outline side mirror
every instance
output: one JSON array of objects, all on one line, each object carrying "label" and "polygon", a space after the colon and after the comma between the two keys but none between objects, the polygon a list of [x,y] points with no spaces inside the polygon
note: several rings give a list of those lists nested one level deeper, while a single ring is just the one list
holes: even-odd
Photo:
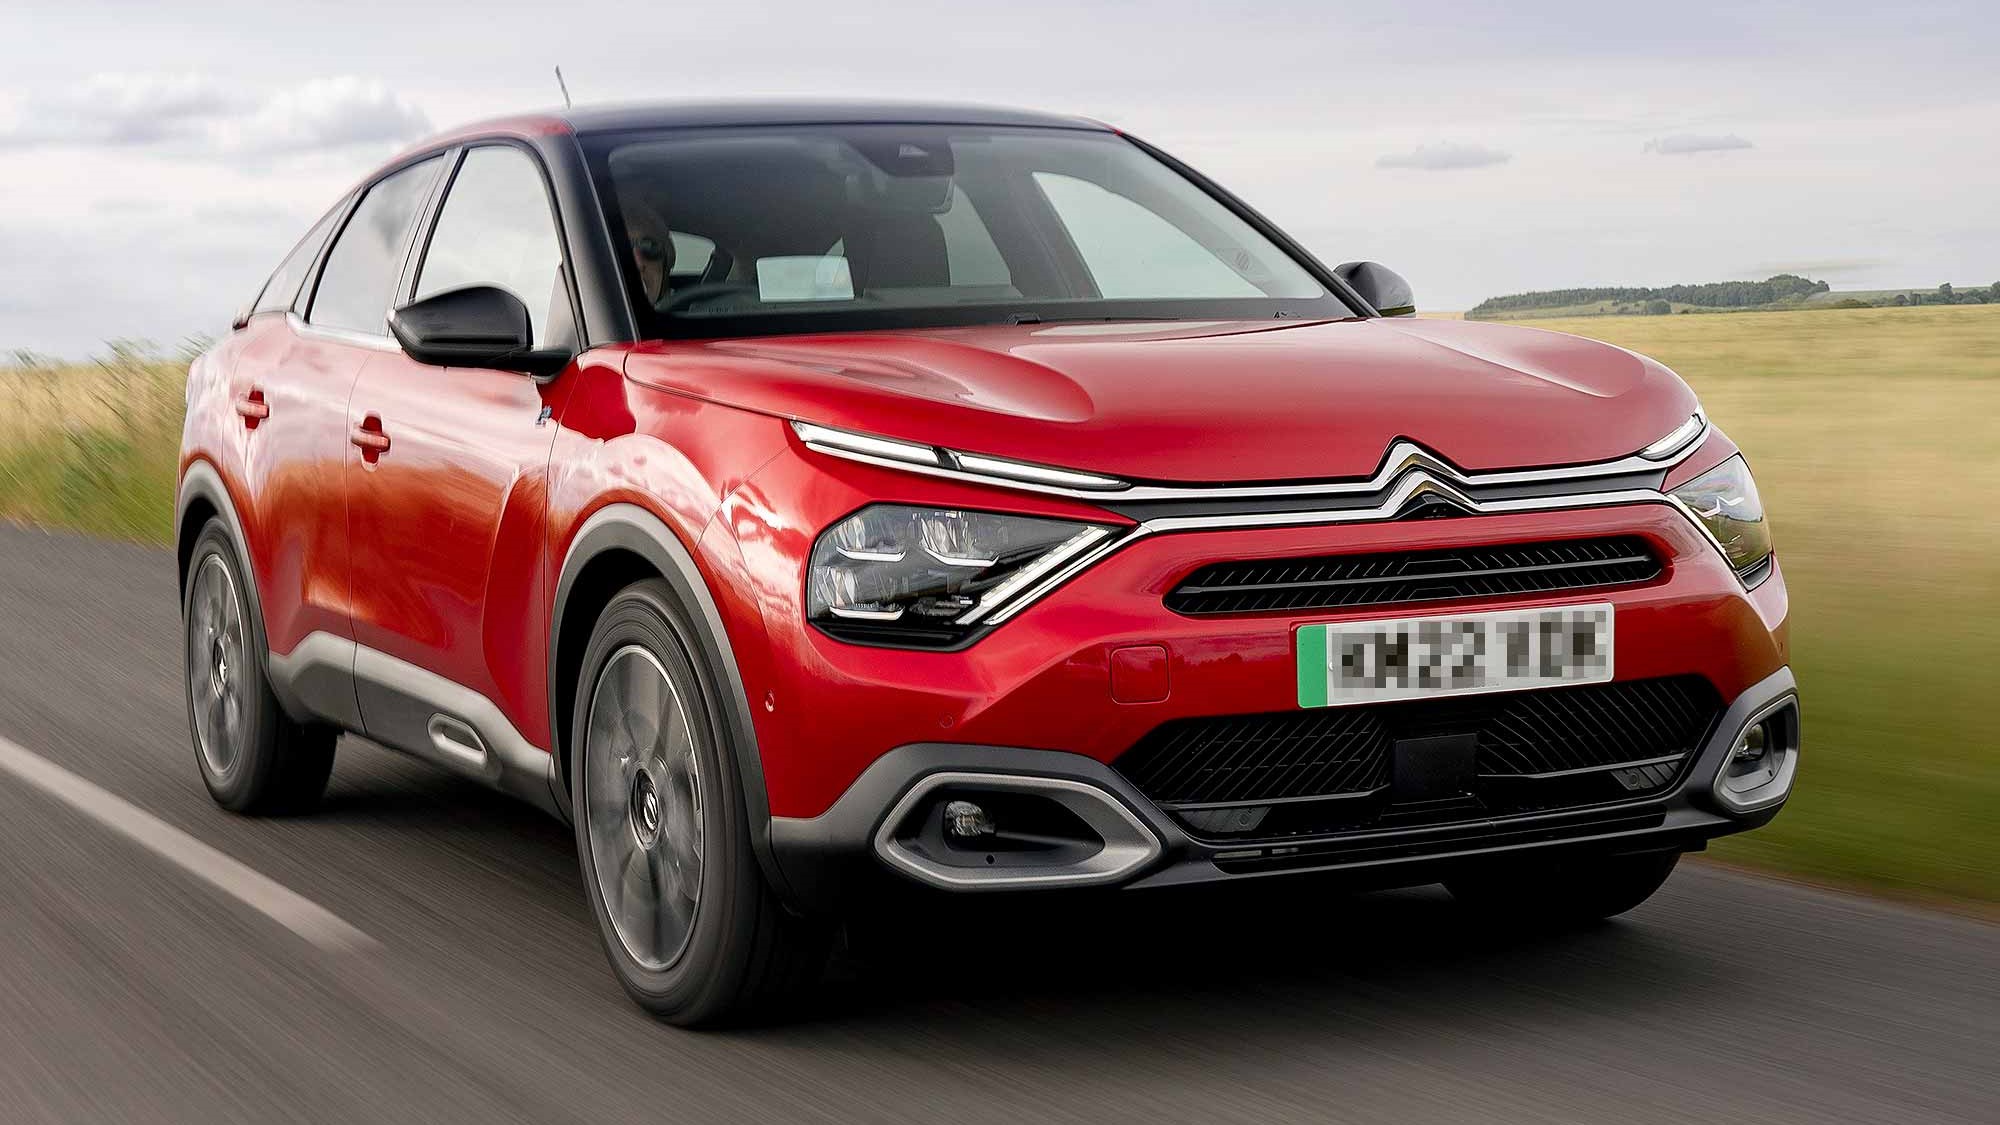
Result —
[{"label": "side mirror", "polygon": [[469,286],[441,292],[395,308],[388,319],[391,331],[407,354],[422,363],[440,366],[481,367],[524,372],[538,376],[554,375],[572,358],[569,352],[555,349],[533,349],[530,314],[522,300],[505,290],[488,286]]},{"label": "side mirror", "polygon": [[1370,261],[1342,263],[1333,271],[1349,284],[1363,299],[1383,316],[1391,317],[1414,316],[1416,310],[1413,289],[1403,277],[1381,264]]}]

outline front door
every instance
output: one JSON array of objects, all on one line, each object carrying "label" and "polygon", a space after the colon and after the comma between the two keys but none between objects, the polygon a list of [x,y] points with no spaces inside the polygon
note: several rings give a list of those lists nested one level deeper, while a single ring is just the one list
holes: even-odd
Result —
[{"label": "front door", "polygon": [[[563,379],[543,382],[513,371],[427,366],[399,351],[377,355],[364,367],[349,404],[350,447],[346,470],[357,684],[365,730],[372,739],[435,756],[465,753],[475,768],[497,740],[546,746],[547,473]],[[495,285],[520,297],[531,312],[537,347],[570,343],[574,324],[554,222],[539,168],[524,150],[498,144],[467,148],[448,188],[413,275],[413,299],[469,285]]]}]

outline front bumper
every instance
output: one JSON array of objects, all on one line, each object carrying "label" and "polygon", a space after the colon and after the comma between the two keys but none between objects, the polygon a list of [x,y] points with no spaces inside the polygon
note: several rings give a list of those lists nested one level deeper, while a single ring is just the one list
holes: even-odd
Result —
[{"label": "front bumper", "polygon": [[[901,881],[952,887],[954,881],[888,855],[879,838],[898,807],[931,778],[950,773],[1068,782],[1110,803],[1099,812],[1143,827],[1119,854],[1141,861],[1099,865],[1067,883],[1144,887],[1301,870],[1338,869],[1392,883],[1424,883],[1454,865],[1524,849],[1574,847],[1649,850],[1687,847],[1768,821],[1777,803],[1731,813],[1711,792],[1733,721],[1790,693],[1787,593],[1780,565],[1748,590],[1692,520],[1664,499],[1445,519],[1179,530],[1145,536],[1102,559],[960,651],[918,651],[847,644],[807,626],[802,593],[811,533],[870,503],[904,503],[1088,519],[1103,513],[1071,500],[1020,495],[835,460],[780,456],[731,499],[724,516],[741,549],[759,633],[740,640],[771,815],[768,839],[776,873],[801,905],[832,904],[853,873],[899,873]],[[1700,676],[1712,689],[1717,725],[1686,746],[1701,753],[1669,787],[1628,802],[1429,826],[1221,844],[1196,838],[1113,767],[1149,733],[1177,720],[1297,712],[1296,629],[1310,623],[1537,608],[1608,601],[1617,612],[1617,681]],[[1642,538],[1664,565],[1651,581],[1564,593],[1472,598],[1336,610],[1193,616],[1168,609],[1168,594],[1199,567],[1222,560],[1271,560],[1616,536]],[[1122,691],[1118,668],[1135,654],[1145,671],[1143,691]],[[971,880],[975,885],[1057,885]]]},{"label": "front bumper", "polygon": [[[794,901],[805,910],[831,910],[851,897],[859,884],[888,869],[947,892],[1089,885],[1142,889],[1303,872],[1340,873],[1368,886],[1411,886],[1438,881],[1468,867],[1514,857],[1571,853],[1609,854],[1698,849],[1713,838],[1762,826],[1778,814],[1796,774],[1791,768],[1749,808],[1737,807],[1720,793],[1719,778],[1748,727],[1789,706],[1796,731],[1798,687],[1787,666],[1744,690],[1719,718],[1678,787],[1642,800],[1421,827],[1284,839],[1280,842],[1220,843],[1191,836],[1112,768],[1080,753],[945,743],[908,744],[880,757],[824,814],[808,818],[773,818],[772,852]],[[922,816],[922,798],[947,788],[974,793],[1041,783],[1103,806],[1096,823],[1131,832],[1104,850],[1111,857],[1085,869],[1036,873],[985,865],[976,851],[945,857],[899,830],[913,816]]]}]

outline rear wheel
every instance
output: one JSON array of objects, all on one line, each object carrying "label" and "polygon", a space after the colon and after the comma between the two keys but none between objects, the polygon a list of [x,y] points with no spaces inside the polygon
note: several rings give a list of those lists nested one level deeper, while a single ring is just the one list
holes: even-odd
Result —
[{"label": "rear wheel", "polygon": [[338,732],[328,727],[297,723],[285,714],[271,690],[265,665],[267,651],[261,628],[247,596],[247,576],[220,521],[211,521],[202,531],[193,549],[184,591],[184,676],[191,732],[201,775],[215,802],[229,810],[250,815],[304,811],[319,801],[330,775]]},{"label": "rear wheel", "polygon": [[571,740],[570,782],[577,844],[584,882],[613,971],[634,1001],[664,1020],[683,1025],[721,1022],[766,1012],[816,979],[827,949],[826,928],[787,913],[769,886],[752,851],[745,805],[718,691],[697,669],[694,628],[666,583],[653,579],[628,588],[612,600],[598,622],[582,663]]},{"label": "rear wheel", "polygon": [[1679,852],[1516,862],[1447,880],[1445,886],[1458,902],[1483,914],[1518,924],[1558,926],[1583,924],[1619,915],[1640,905],[1662,886],[1678,862]]}]

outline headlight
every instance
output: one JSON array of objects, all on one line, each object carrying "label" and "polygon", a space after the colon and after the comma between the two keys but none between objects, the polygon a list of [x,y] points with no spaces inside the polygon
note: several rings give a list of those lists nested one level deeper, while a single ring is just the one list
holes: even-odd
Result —
[{"label": "headlight", "polygon": [[807,617],[823,631],[842,639],[912,647],[949,647],[961,641],[1066,562],[1112,534],[1108,527],[1060,520],[943,509],[882,505],[865,508],[829,528],[814,545],[807,581]]},{"label": "headlight", "polygon": [[1749,576],[1764,565],[1773,553],[1773,540],[1754,481],[1745,460],[1739,455],[1673,491],[1673,495],[1698,519],[1739,575]]}]

